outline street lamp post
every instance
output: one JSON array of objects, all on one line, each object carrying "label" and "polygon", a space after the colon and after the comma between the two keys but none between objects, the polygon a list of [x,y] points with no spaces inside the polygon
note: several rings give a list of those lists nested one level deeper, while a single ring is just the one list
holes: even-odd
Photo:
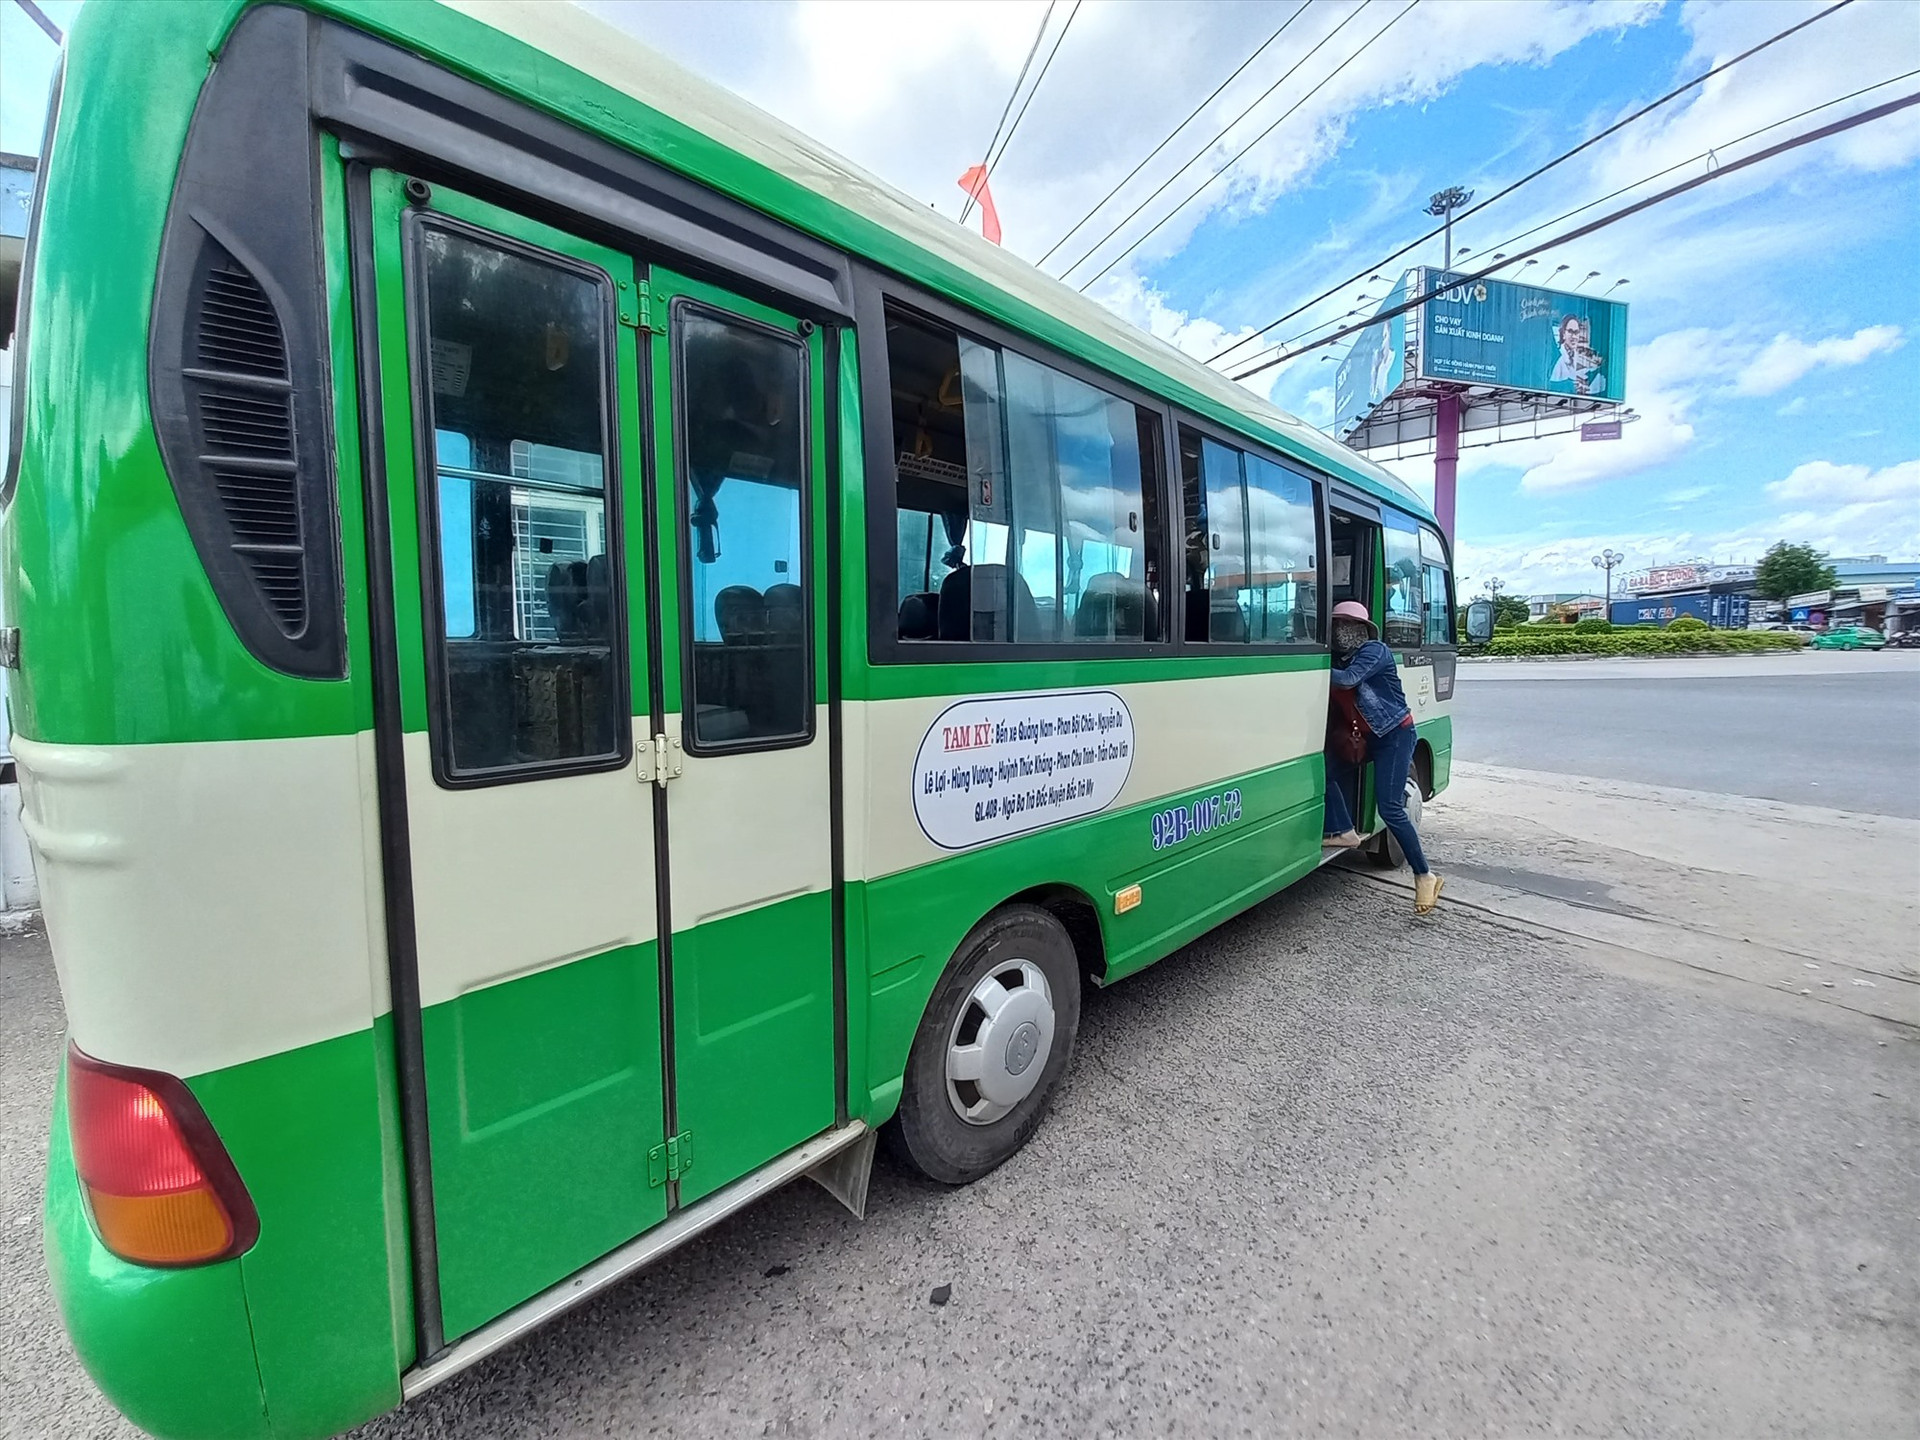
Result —
[{"label": "street lamp post", "polygon": [[1458,186],[1452,186],[1432,195],[1424,213],[1443,219],[1444,235],[1444,269],[1450,272],[1453,255],[1451,240],[1451,220],[1454,212],[1467,206],[1473,198],[1473,192]]},{"label": "street lamp post", "polygon": [[1611,571],[1627,557],[1622,553],[1608,548],[1599,554],[1592,557],[1592,562],[1595,566],[1603,569],[1605,573],[1605,601],[1606,607],[1605,618],[1611,621]]}]

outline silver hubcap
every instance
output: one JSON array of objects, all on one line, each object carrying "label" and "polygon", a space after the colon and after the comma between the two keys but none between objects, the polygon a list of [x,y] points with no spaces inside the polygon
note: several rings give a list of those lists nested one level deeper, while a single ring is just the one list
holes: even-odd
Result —
[{"label": "silver hubcap", "polygon": [[946,1064],[947,1090],[956,1113],[969,1124],[986,1125],[1000,1119],[1033,1092],[1045,1070],[1054,1035],[1055,1014],[1048,983],[1042,970],[1030,960],[1016,960],[997,967],[974,986],[950,1030]]}]

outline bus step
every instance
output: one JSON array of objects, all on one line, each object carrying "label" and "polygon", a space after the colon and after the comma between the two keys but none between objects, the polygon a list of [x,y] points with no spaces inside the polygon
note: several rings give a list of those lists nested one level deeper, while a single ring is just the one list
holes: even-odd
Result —
[{"label": "bus step", "polygon": [[878,1137],[876,1131],[868,1130],[859,1140],[835,1152],[805,1173],[842,1204],[858,1219],[864,1219],[872,1166]]}]

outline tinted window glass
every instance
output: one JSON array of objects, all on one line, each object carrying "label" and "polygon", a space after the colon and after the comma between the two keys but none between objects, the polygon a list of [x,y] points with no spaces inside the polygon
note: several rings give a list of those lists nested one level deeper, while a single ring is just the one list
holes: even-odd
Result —
[{"label": "tinted window glass", "polygon": [[1417,646],[1423,643],[1425,628],[1423,601],[1423,568],[1417,526],[1387,509],[1383,514],[1384,555],[1386,568],[1386,604],[1381,626],[1382,639],[1390,645]]},{"label": "tinted window glass", "polygon": [[1158,562],[1158,477],[1151,450],[1158,432],[1146,412],[1097,388],[1026,357],[890,311],[888,333],[898,491],[899,634],[901,638],[1027,644],[1099,644],[1160,638]]},{"label": "tinted window glass", "polygon": [[424,297],[429,400],[435,444],[434,537],[429,543],[440,569],[440,758],[446,773],[457,776],[623,757],[625,700],[616,642],[617,598],[608,535],[609,380],[605,369],[611,288],[602,278],[458,233],[423,226],[415,246]]},{"label": "tinted window glass", "polygon": [[1244,457],[1249,538],[1246,606],[1251,640],[1259,642],[1308,642],[1318,638],[1317,524],[1312,482],[1302,475],[1250,453]]},{"label": "tinted window glass", "polygon": [[1424,643],[1430,646],[1455,644],[1455,638],[1449,574],[1446,564],[1444,548],[1437,534],[1423,526],[1420,533],[1420,547],[1423,563],[1423,597],[1425,609]]},{"label": "tinted window glass", "polygon": [[688,523],[686,612],[691,651],[689,737],[696,746],[721,747],[804,737],[811,733],[813,690],[808,660],[812,588],[805,560],[803,523],[807,470],[806,355],[798,340],[686,306],[674,312],[682,388],[682,502]]},{"label": "tinted window glass", "polygon": [[1186,542],[1186,633],[1188,640],[1233,643],[1246,642],[1249,633],[1245,605],[1248,541],[1240,451],[1182,429],[1181,434],[1182,481]]}]

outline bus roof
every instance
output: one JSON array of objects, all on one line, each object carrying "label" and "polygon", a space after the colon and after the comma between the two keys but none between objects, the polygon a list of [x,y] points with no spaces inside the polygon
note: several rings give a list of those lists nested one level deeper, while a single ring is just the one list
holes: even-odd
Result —
[{"label": "bus roof", "polygon": [[[830,203],[830,212],[811,206],[807,215],[782,202],[784,187],[743,188],[700,173],[694,177],[873,262],[1120,374],[1141,366],[1162,378],[1150,389],[1318,466],[1381,498],[1430,519],[1431,509],[1398,477],[1030,264],[903,193],[724,88],[710,83],[576,5],[539,0],[442,0],[447,6],[543,53]],[[651,157],[673,166],[675,155],[661,152]]]}]

